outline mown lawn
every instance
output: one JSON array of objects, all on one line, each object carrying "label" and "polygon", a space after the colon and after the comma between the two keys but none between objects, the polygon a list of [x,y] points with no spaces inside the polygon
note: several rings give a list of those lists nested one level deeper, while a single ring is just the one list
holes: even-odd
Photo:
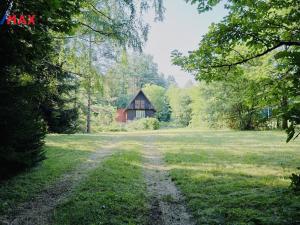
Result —
[{"label": "mown lawn", "polygon": [[101,225],[116,225],[125,224],[138,225],[147,224],[149,212],[148,195],[147,197],[146,188],[142,173],[140,146],[133,143],[129,144],[124,142],[118,153],[108,158],[95,170],[90,173],[88,179],[77,188],[70,199],[60,205],[55,211],[53,224],[60,225],[79,225],[86,224]]},{"label": "mown lawn", "polygon": [[187,207],[194,217],[198,224],[284,224],[289,225],[300,224],[300,195],[295,195],[289,187],[291,173],[296,172],[296,167],[300,166],[300,138],[286,145],[284,133],[275,131],[257,132],[220,131],[181,129],[173,129],[148,132],[106,133],[95,135],[49,135],[46,140],[47,159],[40,165],[5,182],[1,183],[0,190],[0,214],[8,213],[16,205],[29,199],[46,187],[57,180],[62,174],[72,170],[80,163],[88,159],[89,155],[102,146],[109,145],[114,142],[114,136],[118,136],[119,145],[115,154],[105,159],[95,170],[91,170],[88,175],[71,194],[69,198],[60,204],[53,212],[53,224],[57,225],[68,224],[134,224],[139,225],[148,224],[150,199],[146,191],[145,183],[142,172],[141,153],[144,143],[148,136],[152,135],[157,149],[161,151],[170,170],[170,175],[172,179],[179,187],[186,199]]},{"label": "mown lawn", "polygon": [[165,160],[171,169],[170,174],[175,183],[179,186],[186,198],[187,204],[198,224],[296,224],[300,224],[300,195],[296,196],[289,188],[290,182],[289,176],[296,171],[296,167],[300,166],[300,140],[285,144],[285,134],[281,132],[249,132],[215,131],[170,130],[161,132],[157,139],[157,145],[165,156]]},{"label": "mown lawn", "polygon": [[42,162],[41,164],[30,170],[26,171],[19,175],[7,181],[0,183],[0,215],[10,213],[11,209],[15,207],[17,204],[28,200],[43,189],[52,183],[63,174],[73,169],[77,165],[87,159],[88,155],[92,153],[95,149],[100,148],[111,140],[111,135],[102,135],[100,139],[98,135],[81,135],[48,135],[46,139],[46,145],[45,147],[47,159]]}]

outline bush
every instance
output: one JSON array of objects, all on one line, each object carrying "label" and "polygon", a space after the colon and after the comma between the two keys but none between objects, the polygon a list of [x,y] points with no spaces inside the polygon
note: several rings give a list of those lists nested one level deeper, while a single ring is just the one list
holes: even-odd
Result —
[{"label": "bush", "polygon": [[[291,180],[291,186],[294,191],[299,193],[300,191],[300,174],[292,174],[290,178]],[[300,167],[297,168],[300,170]]]},{"label": "bush", "polygon": [[45,123],[44,123],[39,114],[38,107],[34,105],[34,102],[30,102],[30,88],[24,87],[13,88],[11,87],[3,87],[0,91],[1,98],[0,101],[0,129],[2,137],[0,148],[0,180],[7,178],[25,168],[29,168],[45,158],[44,152],[42,147],[43,145],[43,141],[46,131]]},{"label": "bush", "polygon": [[104,125],[93,128],[92,132],[94,133],[105,132],[125,132],[127,131],[125,127],[125,124],[121,123],[114,122],[109,125],[104,126]]},{"label": "bush", "polygon": [[132,130],[155,130],[159,129],[160,125],[158,119],[154,118],[142,118],[128,123],[127,125],[127,129]]}]

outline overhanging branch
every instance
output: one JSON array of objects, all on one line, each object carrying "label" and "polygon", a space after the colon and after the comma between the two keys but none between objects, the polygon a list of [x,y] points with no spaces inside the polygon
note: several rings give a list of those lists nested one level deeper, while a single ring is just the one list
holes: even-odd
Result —
[{"label": "overhanging branch", "polygon": [[112,32],[107,32],[99,30],[96,29],[87,24],[80,22],[78,22],[79,24],[86,27],[91,30],[104,36],[109,36],[107,37],[112,36],[114,36],[114,33]]},{"label": "overhanging branch", "polygon": [[238,61],[234,63],[222,64],[217,65],[213,65],[210,67],[215,68],[230,67],[238,65],[243,64],[253,59],[258,58],[282,46],[300,46],[300,41],[280,41],[280,42],[272,47],[267,49],[261,53],[258,54],[251,57],[245,58],[242,60]]},{"label": "overhanging branch", "polygon": [[113,19],[98,9],[97,8],[96,6],[91,3],[90,4],[95,11],[107,19],[111,21],[113,21]]}]

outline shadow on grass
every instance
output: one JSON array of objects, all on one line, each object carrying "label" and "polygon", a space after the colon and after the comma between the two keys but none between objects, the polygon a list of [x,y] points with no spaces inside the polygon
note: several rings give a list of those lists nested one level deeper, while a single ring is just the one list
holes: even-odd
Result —
[{"label": "shadow on grass", "polygon": [[172,180],[179,186],[186,198],[187,203],[198,224],[287,224],[285,225],[300,224],[300,195],[296,196],[289,188],[290,179],[287,179],[299,164],[300,155],[299,150],[299,140],[289,145],[285,144],[285,134],[278,132],[241,132],[225,131],[219,132],[205,131],[193,133],[187,135],[178,133],[171,136],[160,136],[156,139],[158,148],[165,153],[165,160],[168,165]]},{"label": "shadow on grass", "polygon": [[252,165],[258,168],[262,166],[269,166],[278,167],[282,169],[289,168],[296,168],[299,164],[299,157],[295,157],[295,155],[287,152],[282,151],[278,152],[254,152],[246,151],[239,154],[228,150],[213,149],[211,150],[192,150],[193,152],[197,151],[197,153],[170,153],[166,153],[165,156],[166,161],[170,164],[180,164],[203,163],[211,163],[221,165],[240,165],[238,164]]},{"label": "shadow on grass", "polygon": [[35,167],[24,171],[20,173],[16,176],[4,181],[0,182],[0,215],[5,214],[12,210],[20,203],[28,200],[35,195],[51,184],[63,174],[71,170],[78,164],[86,159],[90,153],[90,151],[86,151],[80,150],[73,148],[68,147],[46,146],[45,149],[47,158]]},{"label": "shadow on grass", "polygon": [[147,198],[145,193],[146,189],[142,176],[141,168],[136,165],[140,163],[141,157],[139,153],[133,150],[128,150],[133,148],[133,143],[129,142],[124,148],[120,149],[119,153],[116,153],[107,159],[96,169],[90,173],[88,178],[76,189],[71,197],[57,207],[54,212],[54,219],[53,224],[59,225],[100,224],[146,224],[148,211]]},{"label": "shadow on grass", "polygon": [[234,173],[219,171],[198,171],[186,169],[174,169],[170,171],[172,179],[180,188],[186,197],[187,203],[194,216],[200,224],[287,224],[291,225],[300,223],[300,196],[297,196],[274,177],[245,176],[244,174]]}]

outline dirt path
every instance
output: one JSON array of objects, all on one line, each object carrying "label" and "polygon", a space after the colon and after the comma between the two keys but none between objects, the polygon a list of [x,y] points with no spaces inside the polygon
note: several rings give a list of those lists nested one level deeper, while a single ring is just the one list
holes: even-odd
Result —
[{"label": "dirt path", "polygon": [[144,146],[144,174],[146,181],[147,185],[147,189],[152,199],[151,206],[150,225],[193,225],[195,224],[186,209],[183,198],[179,191],[175,185],[171,180],[168,174],[167,168],[160,153],[155,147],[153,143],[153,138],[148,137]]},{"label": "dirt path", "polygon": [[49,187],[48,187],[39,194],[29,201],[22,204],[15,209],[14,216],[0,217],[0,224],[7,225],[43,225],[50,224],[52,211],[56,206],[67,198],[71,194],[73,189],[85,178],[88,176],[88,172],[98,167],[103,159],[109,156],[113,153],[113,149],[117,144],[116,142],[115,144],[108,146],[98,150],[89,157],[87,161],[78,166],[75,170],[65,174],[55,183]]}]

